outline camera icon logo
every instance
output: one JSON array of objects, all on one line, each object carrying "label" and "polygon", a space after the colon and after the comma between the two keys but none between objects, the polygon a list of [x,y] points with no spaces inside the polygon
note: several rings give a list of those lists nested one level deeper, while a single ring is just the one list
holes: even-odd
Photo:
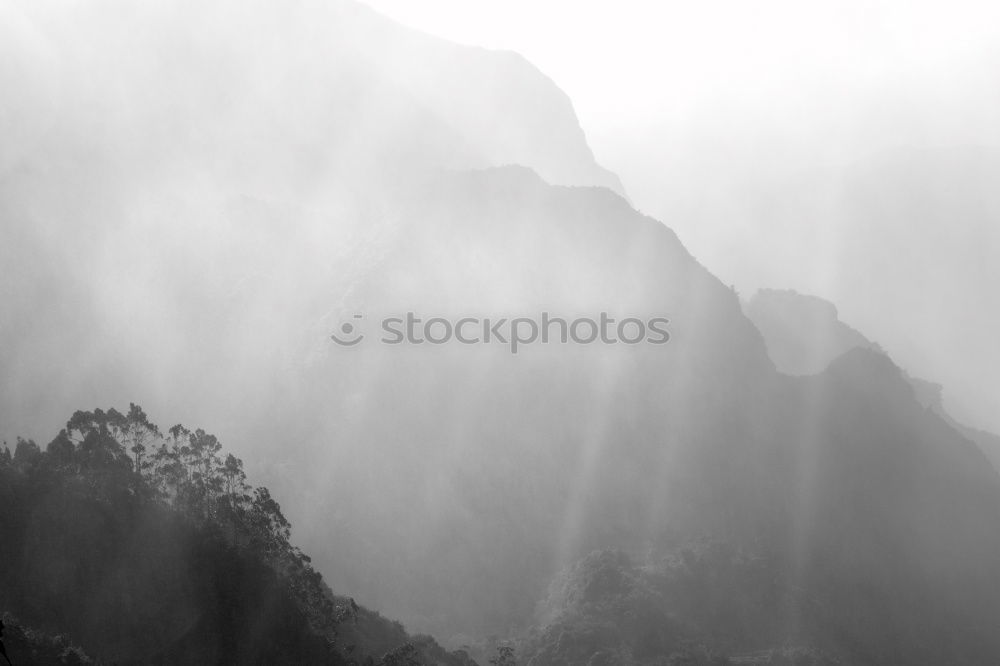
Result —
[{"label": "camera icon logo", "polygon": [[[352,347],[360,343],[365,337],[361,331],[360,323],[345,322],[339,327],[338,331],[330,335],[331,339],[341,346]],[[364,315],[358,314],[354,314],[352,318],[356,320],[362,320]]]}]

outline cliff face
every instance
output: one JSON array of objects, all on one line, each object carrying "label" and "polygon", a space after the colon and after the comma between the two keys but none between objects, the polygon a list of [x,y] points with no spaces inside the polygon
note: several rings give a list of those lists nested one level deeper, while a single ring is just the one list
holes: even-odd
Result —
[{"label": "cliff face", "polygon": [[[842,355],[854,349],[882,350],[879,344],[872,341],[839,319],[836,307],[826,300],[788,290],[784,291],[764,289],[756,293],[745,307],[747,315],[763,335],[769,354],[779,371],[795,375],[817,374]],[[952,417],[945,405],[944,394],[945,387],[940,384],[905,373],[910,387],[919,403],[942,418],[964,437],[973,442],[985,453],[995,468],[1000,469],[1000,438],[992,433],[964,425]]]},{"label": "cliff face", "polygon": [[[9,381],[0,386],[0,437],[9,439],[36,428],[29,414],[43,411],[50,425],[81,403],[82,384],[58,396],[39,382],[39,368],[66,354],[68,337],[81,356],[102,366],[103,386],[116,385],[115,400],[129,400],[127,363],[105,362],[128,347],[139,354],[163,321],[173,320],[210,263],[231,297],[243,298],[243,287],[276,267],[251,264],[260,242],[289,247],[309,236],[300,250],[323,252],[336,271],[346,252],[373,232],[383,199],[429,170],[524,164],[556,184],[620,186],[616,178],[595,164],[568,99],[552,82],[517,55],[457,46],[408,30],[351,1],[297,3],[291,8],[264,0],[245,3],[220,0],[209,3],[180,2],[168,7],[126,2],[55,9],[40,5],[6,8],[0,27],[3,61],[17,65],[1,69],[4,149],[0,154],[0,258],[6,272],[0,308],[0,365]],[[283,211],[276,221],[240,214],[258,204]],[[125,307],[132,309],[133,324],[111,323]],[[178,289],[152,286],[168,275]],[[333,299],[340,285],[316,287]]]},{"label": "cliff face", "polygon": [[[784,594],[760,603],[775,619],[765,636],[776,645],[787,635],[859,663],[996,663],[996,636],[974,628],[997,618],[997,477],[974,448],[916,398],[898,369],[878,353],[850,352],[815,376],[789,377],[776,371],[761,333],[742,312],[737,296],[690,256],[672,230],[632,209],[595,167],[564,96],[516,56],[454,47],[405,31],[350,3],[303,3],[280,13],[272,4],[223,2],[154,8],[114,2],[108,14],[83,4],[64,19],[33,18],[22,58],[48,60],[34,94],[14,97],[41,110],[0,180],[5,296],[0,324],[0,422],[13,433],[52,429],[78,405],[136,400],[237,440],[252,472],[280,496],[300,542],[335,589],[442,638],[513,633],[532,624],[535,605],[553,575],[598,548],[659,555],[706,537],[772,562]],[[511,342],[383,345],[381,321],[411,313],[426,320],[541,318],[668,320],[668,344],[526,342],[515,354]],[[822,306],[786,337],[797,342],[836,319]],[[713,641],[737,650],[758,647],[744,634],[710,626]],[[367,336],[357,348],[338,347],[329,337],[350,323]],[[708,623],[727,601],[718,597],[699,611]],[[849,345],[836,336],[821,356]],[[814,363],[811,347],[797,361]]]},{"label": "cliff face", "polygon": [[825,369],[833,359],[855,348],[876,349],[876,345],[839,319],[836,307],[831,303],[822,299],[788,290],[763,289],[754,294],[746,305],[746,314],[761,332],[766,342],[769,354],[779,371],[794,375],[816,374]]},{"label": "cliff face", "polygon": [[212,187],[275,196],[313,197],[321,192],[404,178],[416,168],[480,168],[513,164],[528,165],[554,184],[606,186],[622,192],[619,179],[596,163],[567,96],[536,68],[515,53],[460,46],[401,27],[354,0],[297,3],[290,7],[265,0],[216,0],[211,3],[180,2],[164,8],[148,3],[107,2],[99,8],[80,6],[57,12],[43,6],[10,9],[3,33],[5,58],[19,66],[0,72],[7,94],[5,113],[12,138],[0,164],[7,175],[65,160],[64,168],[100,172],[114,166],[156,178],[179,177],[191,170],[212,181]]}]

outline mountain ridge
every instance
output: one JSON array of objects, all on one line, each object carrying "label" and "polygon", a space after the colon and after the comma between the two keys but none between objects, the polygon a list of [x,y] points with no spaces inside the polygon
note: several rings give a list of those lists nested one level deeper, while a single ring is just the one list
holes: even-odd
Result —
[{"label": "mountain ridge", "polygon": [[[603,629],[581,643],[571,623],[591,621],[575,597],[554,600],[551,614],[569,628],[539,642],[536,664],[599,662],[620,647],[620,664],[662,663],[675,649],[711,659],[794,644],[855,664],[994,664],[1000,640],[985,628],[1000,615],[998,481],[976,450],[937,414],[925,407],[891,361],[872,352],[848,352],[816,375],[781,374],[735,292],[694,259],[674,232],[606,188],[552,181],[607,178],[581,153],[532,144],[554,122],[575,151],[583,138],[568,106],[526,127],[498,101],[511,87],[467,79],[481,64],[451,63],[443,82],[431,78],[454,50],[419,57],[422,41],[344,3],[280,6],[219,1],[192,22],[201,5],[127,8],[120,25],[86,4],[70,15],[85,25],[40,25],[40,33],[68,37],[64,97],[56,118],[0,181],[0,212],[10,295],[0,314],[0,423],[30,433],[80,404],[117,404],[128,396],[238,441],[251,471],[278,495],[314,565],[335,588],[455,647],[471,636],[530,641],[547,630],[534,614],[548,583],[576,563],[625,571],[655,627],[594,607]],[[662,317],[670,321],[668,344],[525,344],[522,350],[487,344],[381,345],[370,327],[359,347],[341,348],[330,336],[346,324],[377,327],[380,315],[407,313],[450,320],[551,314],[572,320]],[[516,101],[528,117],[557,94],[533,73]],[[508,57],[479,53],[502,82],[522,69]],[[654,574],[644,579],[626,562],[589,554],[619,550]],[[207,641],[218,626],[178,612]],[[244,35],[227,18],[236,10],[249,14]],[[345,18],[340,24],[308,19],[321,9]],[[594,593],[614,605],[618,589],[610,584]],[[107,28],[107,41],[82,44]]]}]

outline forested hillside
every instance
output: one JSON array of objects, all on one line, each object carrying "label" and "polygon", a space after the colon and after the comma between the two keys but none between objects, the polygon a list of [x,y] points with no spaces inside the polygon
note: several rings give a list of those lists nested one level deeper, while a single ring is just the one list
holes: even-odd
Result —
[{"label": "forested hillside", "polygon": [[[132,403],[128,411],[78,411],[44,449],[32,440],[18,438],[13,451],[0,448],[0,585],[3,603],[24,625],[60,636],[105,663],[225,664],[375,664],[434,663],[463,664],[467,660],[446,654],[430,639],[411,639],[400,626],[358,606],[353,600],[335,597],[305,555],[290,542],[291,527],[267,489],[249,484],[240,459],[224,451],[215,435],[177,425],[163,431]],[[32,643],[23,630],[15,630],[9,644],[16,664],[18,651]]]},{"label": "forested hillside", "polygon": [[[742,311],[738,290],[712,275],[668,225],[633,208],[615,177],[596,163],[568,98],[539,71],[515,54],[457,46],[400,27],[351,0],[180,0],[174,3],[106,0],[69,4],[19,3],[0,24],[2,102],[0,176],[0,436],[12,443],[0,466],[0,610],[11,613],[10,651],[58,645],[17,636],[57,637],[104,664],[467,664],[464,648],[480,663],[589,666],[793,659],[875,666],[996,666],[1000,659],[1000,476],[968,438],[919,397],[900,368],[836,323],[835,310],[812,300],[804,316],[787,318],[784,297],[755,322]],[[411,315],[456,329],[465,322],[561,319],[566,329],[591,322],[594,337],[539,336],[516,350],[500,337],[398,344],[380,338],[386,321]],[[665,344],[606,340],[597,324],[611,318],[622,324],[667,321]],[[80,406],[128,404],[129,398],[198,428],[156,426],[141,408],[72,412]],[[779,366],[836,352],[793,378]],[[356,347],[336,344],[346,326],[358,334]],[[813,346],[802,338],[817,329],[835,334]],[[776,336],[791,346],[783,356],[767,348]]]}]

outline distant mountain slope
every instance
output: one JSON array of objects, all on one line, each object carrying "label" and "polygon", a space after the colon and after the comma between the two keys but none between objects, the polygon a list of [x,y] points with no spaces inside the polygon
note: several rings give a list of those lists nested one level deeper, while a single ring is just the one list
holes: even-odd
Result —
[{"label": "distant mountain slope", "polygon": [[[791,290],[778,290],[762,289],[752,296],[745,308],[747,315],[762,333],[770,356],[780,371],[797,375],[815,374],[823,370],[838,357],[853,349],[869,349],[882,351],[880,346],[840,320],[833,304],[814,296],[803,295]],[[919,402],[943,418],[964,436],[978,445],[996,468],[1000,471],[1000,436],[963,425],[953,418],[946,410],[942,395],[943,387],[939,384],[908,375],[908,380]]]},{"label": "distant mountain slope", "polygon": [[53,154],[74,155],[80,167],[91,158],[165,175],[192,168],[219,184],[232,184],[265,195],[311,196],[326,189],[378,179],[405,178],[416,167],[480,168],[513,164],[530,166],[552,183],[607,186],[622,192],[620,180],[596,163],[568,98],[553,82],[517,54],[456,45],[400,26],[354,0],[305,1],[290,5],[263,0],[172,3],[168,6],[112,0],[101,4],[55,7],[44,3],[10,7],[0,34],[0,53],[19,67],[0,70],[0,80],[7,92],[0,134],[16,136],[0,161],[0,174],[52,165]]},{"label": "distant mountain slope", "polygon": [[745,309],[748,316],[762,333],[770,356],[779,371],[795,375],[817,374],[826,368],[833,359],[854,348],[878,348],[874,344],[857,331],[840,321],[836,307],[831,303],[816,297],[800,294],[791,290],[762,289],[755,293],[748,302]]},{"label": "distant mountain slope", "polygon": [[[757,553],[742,551],[726,543],[710,541],[690,544],[659,559],[637,562],[625,553],[611,550],[595,551],[558,574],[541,605],[542,629],[522,642],[519,651],[529,666],[556,664],[686,664],[692,666],[728,666],[732,664],[772,664],[778,666],[832,666],[842,663],[816,649],[788,646],[788,642],[801,637],[782,634],[780,605],[790,594],[777,563]],[[782,644],[768,645],[777,639]]]},{"label": "distant mountain slope", "polygon": [[857,348],[838,358],[823,374],[785,378],[766,401],[771,412],[757,417],[769,426],[743,441],[753,452],[733,452],[744,488],[734,495],[756,507],[748,513],[760,521],[753,539],[741,539],[734,528],[710,538],[680,540],[653,551],[593,553],[564,569],[541,600],[538,629],[527,634],[520,648],[531,664],[660,664],[667,657],[684,664],[883,664],[992,663],[1000,647],[991,625],[1000,615],[1000,600],[992,591],[1000,581],[1000,572],[990,562],[1000,545],[1000,483],[979,449],[915,400],[904,374],[880,353]]},{"label": "distant mountain slope", "polygon": [[[79,395],[57,397],[39,379],[40,368],[67,349],[67,335],[81,354],[100,364],[117,337],[135,328],[110,325],[105,309],[131,308],[139,326],[154,330],[159,317],[173,317],[159,305],[202,287],[182,276],[186,262],[213,264],[234,284],[248,284],[274,267],[241,263],[236,256],[221,262],[219,252],[249,256],[241,237],[293,237],[303,230],[282,219],[273,228],[242,224],[239,207],[255,201],[310,215],[313,239],[336,263],[346,247],[341,234],[347,218],[363,239],[366,221],[378,215],[379,201],[428,170],[524,164],[555,184],[608,186],[621,192],[619,180],[596,164],[568,99],[547,77],[517,55],[455,45],[403,28],[353,0],[311,1],[288,5],[267,0],[158,3],[111,1],[76,5],[37,3],[3,5],[0,26],[0,85],[7,91],[0,102],[0,261],[7,277],[0,284],[0,370],[8,380],[0,384],[0,437],[12,438],[37,426],[27,415],[42,410],[52,427],[81,401]],[[186,285],[168,294],[151,295],[152,265],[172,251],[186,254],[168,270]],[[154,257],[153,263],[130,264],[131,278],[110,278],[131,285],[106,301],[102,274],[124,257]],[[103,370],[104,382],[115,383],[128,364]],[[126,379],[109,401],[133,399]]]},{"label": "distant mountain slope", "polygon": [[[998,98],[993,87],[970,82],[965,99],[948,97],[947,110],[931,111],[942,98],[936,84],[951,86],[957,78],[927,69],[913,79],[895,81],[908,91],[898,98],[899,89],[871,90],[890,104],[900,104],[889,132],[876,102],[844,113],[846,135],[830,144],[830,134],[818,127],[839,117],[829,109],[801,117],[806,126],[817,120],[811,142],[785,114],[790,110],[781,104],[767,104],[738,124],[730,121],[734,108],[707,109],[661,133],[653,127],[628,127],[596,146],[611,166],[619,170],[638,209],[670,223],[695,256],[726,282],[748,291],[765,285],[791,287],[803,293],[822,294],[851,316],[851,324],[894,352],[895,359],[916,375],[933,377],[948,386],[954,416],[987,430],[1000,431],[1000,393],[982,388],[1000,384],[1000,348],[994,342],[999,324],[994,285],[1000,283],[1000,189],[1000,144],[994,131],[979,132],[972,127],[995,128]],[[997,70],[996,55],[981,53],[983,74]]]},{"label": "distant mountain slope", "polygon": [[[850,351],[816,376],[790,377],[776,371],[760,332],[742,312],[737,295],[695,260],[672,231],[605,187],[552,185],[543,163],[469,170],[500,141],[517,149],[522,113],[505,107],[487,82],[459,82],[500,110],[471,146],[460,138],[477,105],[449,120],[418,99],[423,74],[391,78],[408,58],[421,62],[411,38],[352,5],[212,2],[151,7],[119,2],[74,5],[66,18],[37,19],[23,38],[0,43],[35,66],[37,93],[5,97],[29,130],[0,182],[0,240],[5,266],[0,334],[0,428],[52,432],[78,404],[113,404],[138,395],[151,409],[203,424],[239,443],[250,473],[273,490],[297,528],[296,538],[332,587],[455,646],[474,637],[531,634],[537,605],[554,576],[595,550],[623,550],[640,563],[706,538],[775,563],[785,597],[752,599],[772,621],[758,639],[731,630],[726,597],[714,596],[688,618],[730,655],[794,642],[858,664],[995,665],[1000,659],[999,482],[980,452],[920,402],[899,370],[879,353]],[[211,539],[193,572],[153,571],[180,584],[145,587],[131,577],[111,579],[113,606],[168,588],[161,634],[140,633],[144,618],[122,612],[124,624],[94,627],[79,609],[100,594],[101,568],[73,577],[73,553],[101,553],[106,544],[129,545],[124,572],[152,557],[132,528],[147,525],[141,507],[119,518],[98,501],[76,501],[14,471],[11,488],[47,508],[27,516],[3,502],[1,516],[19,529],[40,515],[38,536],[21,540],[57,554],[25,563],[28,575],[7,582],[42,585],[49,608],[66,595],[85,634],[120,655],[135,640],[148,653],[189,660],[212,656],[230,627],[248,650],[285,650],[289,660],[321,648],[308,620],[290,610],[288,589],[224,540]],[[588,320],[668,318],[667,344],[536,340],[513,351],[511,342],[380,344],[382,318],[409,314],[448,321],[554,317],[589,328]],[[249,613],[223,611],[245,585],[247,599],[282,622],[291,646],[253,627]],[[175,549],[198,537],[156,512],[150,540]],[[351,634],[386,649],[399,629],[360,624]],[[575,136],[546,122],[523,129],[525,151],[545,134]],[[367,336],[357,348],[339,347],[330,337],[349,323]],[[568,633],[564,651],[580,664],[585,649]],[[62,539],[91,533],[101,534],[73,552]],[[182,612],[191,599],[209,610],[201,615]],[[452,71],[433,58],[419,71]],[[0,542],[20,562],[24,551]],[[447,88],[442,100],[464,98]]]}]

